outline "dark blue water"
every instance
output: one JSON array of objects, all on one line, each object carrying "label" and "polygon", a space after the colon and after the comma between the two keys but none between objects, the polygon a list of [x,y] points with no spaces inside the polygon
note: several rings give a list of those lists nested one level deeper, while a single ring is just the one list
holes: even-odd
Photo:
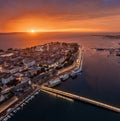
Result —
[{"label": "dark blue water", "polygon": [[[0,46],[1,48],[6,49],[12,46],[14,48],[22,48],[39,44],[41,44],[52,41],[76,42],[82,45],[83,46],[85,51],[84,54],[83,72],[81,76],[80,74],[75,80],[70,79],[66,81],[56,88],[62,90],[93,99],[112,105],[119,107],[120,107],[120,62],[120,57],[114,56],[116,55],[111,55],[110,56],[108,52],[97,52],[90,48],[98,47],[115,48],[119,47],[118,43],[120,43],[120,40],[113,40],[100,37],[98,37],[87,35],[81,35],[77,34],[73,35],[67,35],[69,34],[65,35],[52,35],[40,36],[34,37],[28,39],[27,37],[22,35],[22,37],[19,35],[9,35],[8,39],[8,41],[6,36],[4,35],[0,36]],[[120,114],[100,108],[87,104],[80,102],[72,102],[59,98],[57,98],[51,95],[41,92],[40,93],[36,98],[35,98],[21,110],[15,114],[16,115],[9,120],[12,121],[65,121],[120,121]],[[2,47],[3,44],[7,46]],[[28,45],[24,43],[29,43]],[[7,44],[5,43],[8,42]]]}]

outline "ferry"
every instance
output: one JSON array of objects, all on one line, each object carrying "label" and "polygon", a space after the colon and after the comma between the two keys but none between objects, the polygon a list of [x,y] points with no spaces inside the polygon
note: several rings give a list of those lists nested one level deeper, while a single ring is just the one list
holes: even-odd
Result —
[{"label": "ferry", "polygon": [[77,73],[76,73],[73,71],[69,74],[72,79],[78,78],[77,77]]},{"label": "ferry", "polygon": [[67,74],[63,74],[65,75],[61,75],[60,78],[63,82],[64,81],[68,79],[69,77],[69,75]]},{"label": "ferry", "polygon": [[61,82],[60,78],[56,78],[56,79],[48,82],[48,87],[53,87],[61,83]]}]

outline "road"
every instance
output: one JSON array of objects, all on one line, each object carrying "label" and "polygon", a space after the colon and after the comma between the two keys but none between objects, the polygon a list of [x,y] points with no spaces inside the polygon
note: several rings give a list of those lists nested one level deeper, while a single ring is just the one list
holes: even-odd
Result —
[{"label": "road", "polygon": [[83,60],[81,59],[83,59],[82,55],[83,57],[82,48],[83,47],[79,47],[78,55],[76,61],[70,66],[66,68],[64,68],[58,71],[58,75],[60,75],[74,69],[74,68],[78,68],[82,66],[83,65],[81,65]]}]

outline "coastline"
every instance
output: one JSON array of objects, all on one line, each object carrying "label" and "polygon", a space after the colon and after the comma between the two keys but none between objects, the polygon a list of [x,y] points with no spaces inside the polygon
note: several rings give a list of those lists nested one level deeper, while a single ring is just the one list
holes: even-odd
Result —
[{"label": "coastline", "polygon": [[6,117],[7,119],[7,116],[11,114],[12,112],[13,114],[15,110],[19,107],[23,107],[22,104],[27,102],[24,101],[27,101],[30,97],[35,95],[36,92],[40,91],[38,88],[35,90],[23,100],[17,104],[16,105],[14,108],[15,109],[12,109],[9,113],[4,116],[0,118],[0,121],[3,121]]},{"label": "coastline", "polygon": [[81,59],[83,59],[82,55],[83,57],[82,46],[81,48],[79,44],[79,48],[76,60],[75,61],[73,64],[66,68],[62,68],[64,69],[59,70],[58,75],[60,75],[64,73],[69,72],[69,71],[74,69],[77,68],[81,68],[81,65],[83,60]]},{"label": "coastline", "polygon": [[[81,68],[82,64],[81,66],[83,60],[81,60],[83,55],[82,52],[82,47],[79,46],[81,45],[79,45],[77,57],[73,64],[67,67],[68,68],[63,68],[62,71],[61,69],[57,75],[58,76],[64,73],[64,74],[67,73],[71,72],[73,69],[77,68]],[[4,116],[0,118],[1,121],[6,121],[10,118],[11,118],[10,114],[13,113],[14,113],[14,111],[18,110],[16,109],[21,110],[17,108],[23,107],[22,106],[24,102],[25,104],[25,100],[26,102],[30,97],[35,95],[36,91],[37,92],[41,90],[39,88],[37,84],[37,89],[36,89],[21,101],[20,102],[16,104],[14,108],[12,108],[12,110]],[[10,105],[10,107],[6,109],[6,111],[12,107]],[[47,83],[49,81],[48,79]],[[44,85],[44,84],[45,83],[41,84]]]}]

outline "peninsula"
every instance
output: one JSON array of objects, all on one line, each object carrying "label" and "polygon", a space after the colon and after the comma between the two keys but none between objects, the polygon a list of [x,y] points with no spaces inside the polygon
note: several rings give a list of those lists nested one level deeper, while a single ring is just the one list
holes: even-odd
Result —
[{"label": "peninsula", "polygon": [[5,121],[7,120],[22,107],[31,100],[39,93],[39,86],[43,84],[49,87],[53,87],[61,83],[66,80],[66,79],[71,77],[72,79],[76,78],[77,74],[81,72],[83,68],[80,68],[80,64],[82,59],[82,53],[81,49],[82,47],[76,43],[66,43],[56,42],[53,42],[42,45],[38,45],[33,47],[22,49],[16,49],[10,48],[6,51],[2,50],[0,52],[0,120],[4,120]]}]

